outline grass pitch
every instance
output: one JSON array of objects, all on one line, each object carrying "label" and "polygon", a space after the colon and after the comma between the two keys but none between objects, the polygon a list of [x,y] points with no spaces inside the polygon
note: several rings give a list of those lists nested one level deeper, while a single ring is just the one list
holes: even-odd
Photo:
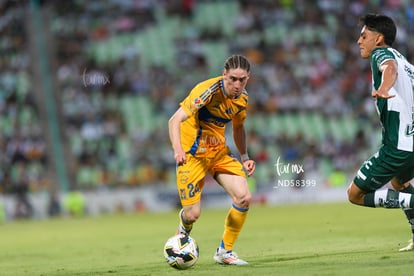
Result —
[{"label": "grass pitch", "polygon": [[179,271],[169,267],[163,258],[162,251],[163,246],[168,237],[174,234],[177,224],[177,212],[160,213],[122,214],[109,216],[82,218],[63,218],[44,221],[26,221],[12,222],[0,225],[0,275],[217,275],[221,274],[232,275],[404,275],[412,275],[414,252],[399,253],[398,249],[410,238],[410,229],[402,211],[358,207],[347,203],[334,204],[278,206],[252,206],[247,221],[234,249],[241,257],[249,262],[250,266],[240,267],[223,266],[215,264],[212,257],[221,237],[226,209],[205,209],[192,232],[200,247],[200,258],[195,266],[185,271]]}]

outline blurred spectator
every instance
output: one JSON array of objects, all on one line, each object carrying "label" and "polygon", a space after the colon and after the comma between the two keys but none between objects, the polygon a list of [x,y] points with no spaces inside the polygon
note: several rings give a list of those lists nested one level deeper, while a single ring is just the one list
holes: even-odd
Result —
[{"label": "blurred spectator", "polygon": [[27,174],[26,164],[22,161],[19,161],[15,166],[11,176],[12,181],[12,191],[15,195],[16,200],[15,205],[14,217],[19,219],[20,218],[28,218],[32,217],[33,213],[33,208],[28,196],[29,188],[29,182]]},{"label": "blurred spectator", "polygon": [[46,172],[47,160],[47,151],[44,133],[39,118],[38,108],[33,95],[30,62],[30,47],[26,28],[28,5],[23,1],[1,1],[0,6],[0,31],[2,38],[0,45],[0,126],[0,170],[0,182],[1,192],[15,194],[16,204],[15,216],[20,217],[31,217],[33,210],[28,195],[31,191],[41,189],[47,182]]},{"label": "blurred spectator", "polygon": [[52,217],[59,216],[61,213],[61,206],[59,198],[57,192],[50,192],[49,195],[48,210],[47,212],[50,217]]}]

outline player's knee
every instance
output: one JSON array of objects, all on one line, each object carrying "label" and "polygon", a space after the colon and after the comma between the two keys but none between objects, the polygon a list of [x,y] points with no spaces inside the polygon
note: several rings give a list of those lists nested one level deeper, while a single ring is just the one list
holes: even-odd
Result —
[{"label": "player's knee", "polygon": [[248,191],[245,193],[235,197],[234,202],[236,206],[243,208],[249,208],[252,196],[250,192]]},{"label": "player's knee", "polygon": [[357,204],[357,200],[356,199],[353,195],[348,193],[348,201],[353,204]]},{"label": "player's knee", "polygon": [[350,202],[357,205],[363,205],[360,203],[364,201],[363,200],[364,195],[356,192],[352,189],[352,185],[348,188],[347,193],[349,202]]},{"label": "player's knee", "polygon": [[347,190],[348,201],[352,203],[356,202],[355,201],[355,197],[353,193],[352,194],[350,186]]}]

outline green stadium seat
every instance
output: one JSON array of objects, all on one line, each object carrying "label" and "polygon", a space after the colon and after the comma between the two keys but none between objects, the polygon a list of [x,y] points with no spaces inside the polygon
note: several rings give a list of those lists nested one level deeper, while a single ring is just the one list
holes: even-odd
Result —
[{"label": "green stadium seat", "polygon": [[264,40],[266,44],[271,45],[282,43],[283,38],[286,37],[287,33],[287,29],[284,25],[280,24],[274,24],[269,27],[265,28],[264,33]]},{"label": "green stadium seat", "polygon": [[346,140],[350,141],[351,140],[355,137],[356,134],[358,129],[358,125],[356,119],[350,116],[343,116],[342,118],[343,122],[343,126],[345,134]]},{"label": "green stadium seat", "polygon": [[325,178],[329,177],[331,174],[333,170],[333,166],[332,161],[327,159],[328,158],[321,158],[319,161],[319,170],[321,175]]},{"label": "green stadium seat", "polygon": [[325,135],[327,130],[326,127],[325,120],[324,116],[320,113],[313,113],[313,115],[311,116],[313,124],[313,125],[315,128],[315,134],[318,139],[319,143],[323,139]]},{"label": "green stadium seat", "polygon": [[234,28],[235,24],[234,24],[237,17],[240,13],[239,1],[223,1],[221,2],[216,3],[216,16],[218,16],[217,21],[219,21],[223,31],[226,36],[230,38],[234,37],[235,30]]},{"label": "green stadium seat", "polygon": [[314,140],[316,134],[315,133],[315,129],[313,124],[311,115],[313,115],[309,112],[301,112],[297,114],[297,120],[300,130],[301,128],[301,133],[306,141],[309,141]]},{"label": "green stadium seat", "polygon": [[154,115],[153,106],[152,102],[147,97],[143,96],[139,96],[134,98],[133,102],[134,106],[134,110],[133,110],[137,120],[137,123],[136,127],[137,127],[143,131],[144,131],[147,136],[152,130],[153,128],[153,122],[152,120]]},{"label": "green stadium seat", "polygon": [[13,129],[12,126],[12,122],[10,117],[5,116],[1,116],[0,119],[0,133],[4,134],[5,135],[9,135],[11,134]]},{"label": "green stadium seat", "polygon": [[193,22],[201,31],[206,30],[210,30],[215,27],[216,15],[215,4],[213,3],[206,3],[200,2],[195,6],[193,18]]},{"label": "green stadium seat", "polygon": [[260,185],[262,183],[267,183],[267,181],[269,178],[269,171],[267,167],[269,165],[266,163],[262,164],[260,164],[256,166],[256,168],[255,172],[253,176],[256,181],[256,183]]},{"label": "green stadium seat", "polygon": [[267,125],[263,115],[257,114],[253,114],[255,115],[251,115],[247,120],[251,126],[249,126],[249,129],[251,129],[257,132],[258,133],[264,133],[262,134],[267,135],[269,134],[265,133],[262,132],[267,129]]},{"label": "green stadium seat", "polygon": [[71,132],[69,138],[70,147],[70,151],[72,154],[77,155],[81,153],[83,144],[82,138],[79,132],[73,131],[75,132]]},{"label": "green stadium seat", "polygon": [[96,173],[91,167],[85,166],[81,166],[77,171],[76,179],[77,183],[78,186],[84,188],[89,188],[93,187],[97,185]]},{"label": "green stadium seat", "polygon": [[16,91],[19,102],[23,102],[29,92],[29,90],[31,86],[30,76],[25,72],[21,72],[17,75],[16,86]]},{"label": "green stadium seat", "polygon": [[207,42],[203,44],[203,49],[208,61],[209,61],[209,67],[210,75],[212,76],[216,76],[222,70],[224,61],[228,56],[229,55],[229,51],[227,43],[219,41],[214,41],[216,42]]},{"label": "green stadium seat", "polygon": [[131,141],[128,137],[124,136],[122,136],[117,139],[116,138],[116,143],[115,148],[116,146],[116,151],[119,157],[119,162],[124,165],[129,161],[131,157],[132,147]]},{"label": "green stadium seat", "polygon": [[297,136],[302,130],[300,125],[299,116],[295,113],[287,113],[282,116],[282,118],[286,127],[285,130],[288,137],[293,138]]},{"label": "green stadium seat", "polygon": [[281,151],[278,145],[276,144],[270,143],[270,144],[266,146],[266,151],[268,155],[269,160],[268,162],[272,164],[272,165],[276,163],[277,158],[282,155]]},{"label": "green stadium seat", "polygon": [[30,124],[32,122],[36,120],[36,115],[32,107],[30,106],[24,105],[26,106],[22,106],[22,108],[19,113],[19,123],[26,126]]},{"label": "green stadium seat", "polygon": [[266,123],[267,125],[267,132],[269,132],[272,137],[280,135],[283,131],[285,131],[286,126],[284,123],[284,121],[279,114],[275,113],[276,114],[269,114],[269,116],[262,118],[265,119],[266,117],[267,121]]}]

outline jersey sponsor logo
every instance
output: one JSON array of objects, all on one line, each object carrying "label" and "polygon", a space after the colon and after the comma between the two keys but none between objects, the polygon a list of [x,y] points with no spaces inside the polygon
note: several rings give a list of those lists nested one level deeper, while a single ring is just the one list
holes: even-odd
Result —
[{"label": "jersey sponsor logo", "polygon": [[408,136],[413,136],[414,134],[414,105],[412,108],[412,122],[411,124],[407,124],[406,131],[405,135]]},{"label": "jersey sponsor logo", "polygon": [[410,123],[408,126],[407,124],[406,131],[405,135],[408,136],[413,136],[414,134],[414,123],[413,122],[410,126]]},{"label": "jersey sponsor logo", "polygon": [[411,79],[414,79],[414,72],[412,67],[409,67],[406,63],[404,66],[404,70]]},{"label": "jersey sponsor logo", "polygon": [[225,143],[224,140],[221,139],[215,136],[202,136],[200,140],[200,145],[206,145],[215,147],[216,146],[223,145]]},{"label": "jersey sponsor logo", "polygon": [[372,55],[372,60],[375,60],[376,62],[377,67],[380,67],[381,64],[388,60],[393,59],[394,59],[394,57],[390,52],[385,49],[378,49],[374,51]]},{"label": "jersey sponsor logo", "polygon": [[371,178],[371,182],[375,183],[379,185],[383,183],[382,182],[373,177]]},{"label": "jersey sponsor logo", "polygon": [[180,183],[184,184],[187,183],[188,179],[189,178],[185,175],[182,175],[180,178]]},{"label": "jersey sponsor logo", "polygon": [[393,48],[389,48],[387,49],[391,52],[397,57],[401,59],[405,59],[404,56],[395,49]]},{"label": "jersey sponsor logo", "polygon": [[200,98],[196,98],[194,101],[194,106],[198,109],[199,109],[203,106],[204,102],[204,100],[203,102]]}]

